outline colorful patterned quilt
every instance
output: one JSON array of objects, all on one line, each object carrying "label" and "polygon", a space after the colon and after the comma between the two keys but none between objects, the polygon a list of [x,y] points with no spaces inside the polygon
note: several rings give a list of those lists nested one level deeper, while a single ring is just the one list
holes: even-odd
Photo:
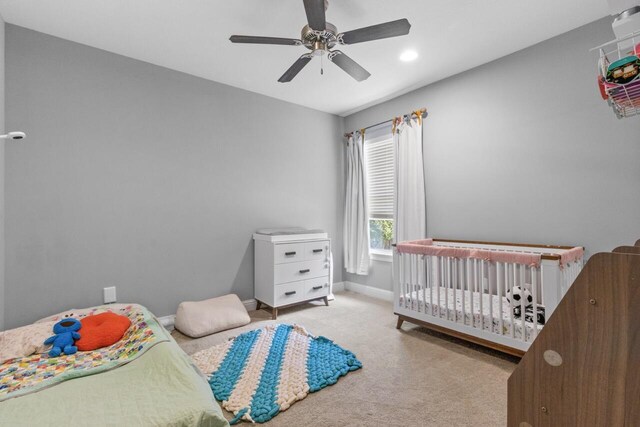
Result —
[{"label": "colorful patterned quilt", "polygon": [[[64,355],[57,357],[50,357],[46,354],[37,354],[10,360],[0,365],[0,401],[34,392],[70,379],[102,372],[116,368],[134,360],[158,343],[168,341],[169,337],[164,329],[160,326],[155,318],[144,306],[135,305],[119,306],[113,309],[117,314],[126,315],[130,319],[132,324],[121,340],[111,346],[88,352],[78,352],[72,355]],[[94,309],[96,311],[111,311],[110,306],[101,306]]]},{"label": "colorful patterned quilt", "polygon": [[234,424],[242,420],[261,423],[268,421],[280,412],[289,408],[294,402],[304,399],[309,393],[318,391],[337,382],[339,378],[350,372],[361,368],[362,364],[353,353],[340,347],[327,338],[311,336],[302,326],[281,324],[271,325],[242,334],[226,342],[193,354],[192,358],[200,370],[209,376],[209,383],[216,399],[222,401],[222,407],[233,413],[235,417],[229,424]]}]

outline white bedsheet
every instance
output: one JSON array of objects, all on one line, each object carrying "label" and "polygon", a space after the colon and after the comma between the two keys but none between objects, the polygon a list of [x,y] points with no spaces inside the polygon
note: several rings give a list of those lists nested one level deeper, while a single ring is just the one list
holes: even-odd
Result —
[{"label": "white bedsheet", "polygon": [[[511,307],[506,298],[484,293],[464,291],[464,299],[462,290],[456,290],[448,288],[439,287],[439,304],[438,300],[438,288],[417,290],[400,296],[399,300],[400,306],[405,306],[405,299],[407,308],[462,324],[522,340],[523,329],[525,331],[526,341],[532,341],[535,337],[534,331],[536,327],[533,322],[528,322],[511,315]],[[537,324],[537,330],[541,330],[543,325]],[[482,311],[479,303],[482,297]],[[500,300],[502,300],[502,309],[500,309]],[[464,314],[463,311],[463,298],[464,300]]]}]

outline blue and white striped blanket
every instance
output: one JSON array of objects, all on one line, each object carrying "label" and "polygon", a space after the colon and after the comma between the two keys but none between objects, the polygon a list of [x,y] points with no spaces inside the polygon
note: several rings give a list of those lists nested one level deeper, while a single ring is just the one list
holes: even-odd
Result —
[{"label": "blue and white striped blanket", "polygon": [[192,356],[196,364],[209,378],[209,382],[216,399],[222,402],[222,407],[236,415],[231,424],[244,420],[261,423],[268,421],[282,411],[286,410],[296,401],[304,399],[308,393],[317,391],[329,385],[335,384],[340,377],[363,366],[353,353],[340,347],[327,338],[311,336],[302,326],[281,324],[271,325],[242,334],[222,344],[200,351]]}]

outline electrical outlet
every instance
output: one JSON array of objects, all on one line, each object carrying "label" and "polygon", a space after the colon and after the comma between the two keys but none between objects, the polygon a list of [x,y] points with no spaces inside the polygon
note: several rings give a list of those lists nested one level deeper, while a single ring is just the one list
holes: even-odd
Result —
[{"label": "electrical outlet", "polygon": [[106,304],[111,303],[115,303],[116,301],[116,288],[115,286],[113,287],[107,287],[103,288],[103,292],[104,302]]}]

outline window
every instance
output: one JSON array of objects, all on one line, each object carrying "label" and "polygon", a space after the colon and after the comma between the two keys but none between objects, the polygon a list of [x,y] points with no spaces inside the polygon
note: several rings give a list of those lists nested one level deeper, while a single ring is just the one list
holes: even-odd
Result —
[{"label": "window", "polygon": [[390,260],[393,237],[394,191],[395,187],[394,178],[394,160],[393,137],[387,130],[383,135],[366,135],[364,149],[367,179],[367,185],[369,220],[370,251],[373,259],[384,260]]}]

